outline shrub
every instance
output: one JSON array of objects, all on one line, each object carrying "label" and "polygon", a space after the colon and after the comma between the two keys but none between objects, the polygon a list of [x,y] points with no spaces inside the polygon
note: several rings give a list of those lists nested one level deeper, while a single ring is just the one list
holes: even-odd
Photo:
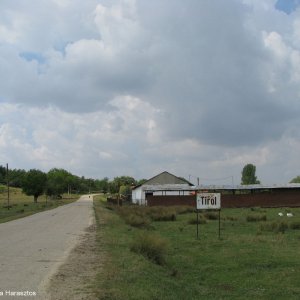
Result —
[{"label": "shrub", "polygon": [[236,221],[239,219],[237,217],[227,216],[226,219],[230,221]]},{"label": "shrub", "polygon": [[177,214],[184,214],[191,213],[195,212],[195,207],[189,206],[173,206],[173,207],[175,210]]},{"label": "shrub", "polygon": [[205,218],[209,219],[210,220],[218,220],[219,218],[219,214],[214,212],[207,212],[205,213],[204,214]]},{"label": "shrub", "polygon": [[141,254],[150,260],[159,265],[164,265],[166,261],[165,258],[168,248],[168,244],[166,240],[159,236],[151,233],[146,232],[138,236],[135,240],[131,247],[131,251],[135,252],[136,253]]},{"label": "shrub", "polygon": [[150,220],[146,216],[142,216],[131,213],[132,214],[128,214],[125,216],[124,217],[125,222],[131,226],[139,228],[144,228],[149,226],[150,224]]},{"label": "shrub", "polygon": [[[207,222],[207,221],[204,216],[200,215],[199,216],[199,224],[206,224]],[[189,220],[188,223],[189,224],[193,224],[191,225],[197,224],[197,218],[193,218]]]},{"label": "shrub", "polygon": [[162,207],[158,208],[150,209],[149,213],[150,217],[153,221],[176,221],[176,212],[173,208]]},{"label": "shrub", "polygon": [[288,225],[287,222],[283,221],[278,222],[278,221],[276,222],[261,224],[260,223],[259,229],[262,231],[272,231],[278,233],[283,233],[288,229]]},{"label": "shrub", "polygon": [[267,220],[267,216],[265,215],[257,214],[255,215],[248,215],[246,218],[247,222],[254,222],[265,221]]},{"label": "shrub", "polygon": [[300,222],[298,221],[294,221],[296,222],[292,222],[290,225],[290,229],[299,230],[300,228]]},{"label": "shrub", "polygon": [[283,233],[288,229],[288,225],[287,222],[282,221],[276,224],[278,225],[275,225],[275,229],[274,230],[275,232],[279,232]]}]

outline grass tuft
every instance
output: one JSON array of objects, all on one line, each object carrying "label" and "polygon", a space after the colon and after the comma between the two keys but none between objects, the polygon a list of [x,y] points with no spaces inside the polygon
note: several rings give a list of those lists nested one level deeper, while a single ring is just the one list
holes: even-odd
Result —
[{"label": "grass tuft", "polygon": [[168,244],[166,240],[159,236],[151,233],[145,232],[137,237],[134,241],[131,247],[131,251],[142,255],[155,263],[159,265],[164,265],[166,262],[165,256],[166,256],[168,248]]},{"label": "grass tuft", "polygon": [[150,223],[150,219],[145,216],[138,215],[131,213],[132,214],[127,214],[123,216],[124,219],[127,224],[134,227],[141,228],[145,228],[149,227]]},{"label": "grass tuft", "polygon": [[255,222],[266,221],[267,219],[267,217],[264,213],[264,215],[258,214],[254,214],[256,215],[248,215],[246,218],[247,222]]},{"label": "grass tuft", "polygon": [[207,218],[209,220],[218,220],[219,218],[219,214],[214,212],[205,212],[204,214],[205,218]]},{"label": "grass tuft", "polygon": [[289,227],[287,222],[283,221],[273,221],[275,222],[261,224],[259,225],[259,229],[262,231],[271,231],[277,233],[285,233],[285,232],[288,228]]},{"label": "grass tuft", "polygon": [[[207,220],[203,215],[199,215],[199,224],[206,224],[207,222]],[[188,219],[188,224],[194,225],[197,224],[197,218],[193,218],[189,220]]]},{"label": "grass tuft", "polygon": [[296,230],[300,230],[300,221],[295,221],[291,223],[290,224],[290,229]]}]

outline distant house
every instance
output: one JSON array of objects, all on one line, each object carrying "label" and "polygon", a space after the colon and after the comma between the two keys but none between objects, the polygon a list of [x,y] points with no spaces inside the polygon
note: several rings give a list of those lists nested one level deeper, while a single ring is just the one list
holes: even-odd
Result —
[{"label": "distant house", "polygon": [[[146,196],[150,194],[155,196],[156,195],[160,195],[169,196],[173,196],[188,195],[189,191],[188,190],[193,184],[184,179],[178,177],[166,171],[165,171],[148,180],[142,184],[137,186],[132,189],[132,203],[142,205],[147,205]],[[167,187],[167,191],[163,188],[161,187]],[[187,189],[187,191],[184,190]]]}]

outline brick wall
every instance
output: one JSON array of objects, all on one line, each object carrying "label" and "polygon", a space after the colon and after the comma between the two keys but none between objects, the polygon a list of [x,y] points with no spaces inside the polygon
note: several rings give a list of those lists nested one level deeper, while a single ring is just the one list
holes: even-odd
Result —
[{"label": "brick wall", "polygon": [[[289,190],[273,190],[267,193],[241,194],[230,195],[226,194],[221,194],[221,204],[222,208],[245,207],[300,207],[300,190],[294,189]],[[196,206],[196,195],[188,196],[159,196],[147,195],[147,206],[162,206],[181,205]]]}]

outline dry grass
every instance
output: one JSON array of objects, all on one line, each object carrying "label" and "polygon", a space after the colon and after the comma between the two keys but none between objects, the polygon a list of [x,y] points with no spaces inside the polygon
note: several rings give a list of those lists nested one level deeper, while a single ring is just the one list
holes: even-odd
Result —
[{"label": "dry grass", "polygon": [[154,262],[159,265],[164,265],[166,262],[165,256],[166,256],[168,249],[168,245],[167,241],[158,235],[153,233],[145,232],[147,233],[140,234],[134,241],[131,247],[131,249],[133,252],[141,254],[150,260]]}]

